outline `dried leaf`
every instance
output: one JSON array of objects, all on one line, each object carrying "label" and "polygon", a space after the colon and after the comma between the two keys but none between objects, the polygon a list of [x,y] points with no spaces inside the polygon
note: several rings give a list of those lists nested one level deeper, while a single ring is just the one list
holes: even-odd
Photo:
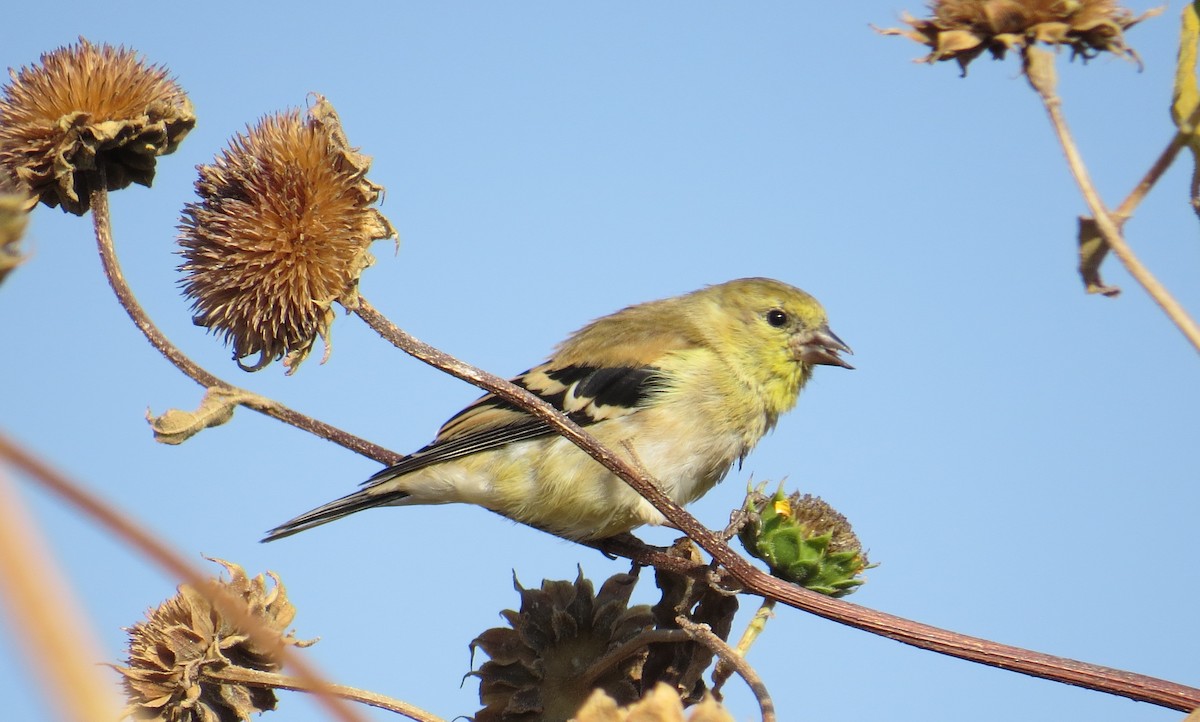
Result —
[{"label": "dried leaf", "polygon": [[20,250],[19,242],[24,232],[28,217],[26,200],[22,195],[6,192],[4,184],[0,182],[0,282],[2,282],[9,272],[24,262],[27,258]]},{"label": "dried leaf", "polygon": [[1200,0],[1185,6],[1182,16],[1182,24],[1173,93],[1171,112],[1174,123],[1182,131],[1190,134],[1187,145],[1193,155],[1193,174],[1191,186],[1191,202],[1195,211],[1200,215],[1200,137],[1196,134],[1195,123],[1190,127],[1185,127],[1200,102],[1200,91],[1196,78],[1197,49],[1200,44]]},{"label": "dried leaf", "polygon": [[148,409],[146,417],[153,431],[155,440],[163,444],[178,445],[205,429],[223,424],[230,420],[236,407],[246,401],[258,397],[248,392],[217,387],[210,387],[205,393],[197,411],[186,411],[178,409],[170,409],[155,418]]},{"label": "dried leaf", "polygon": [[1182,16],[1182,24],[1171,110],[1174,123],[1178,128],[1184,123],[1195,109],[1200,96],[1196,75],[1197,48],[1200,43],[1200,17],[1198,8],[1199,2],[1194,2],[1185,6]]},{"label": "dried leaf", "polygon": [[1080,216],[1078,238],[1080,258],[1079,271],[1084,281],[1087,293],[1092,294],[1098,293],[1113,298],[1121,293],[1118,287],[1105,285],[1101,278],[1099,272],[1100,267],[1109,250],[1109,246],[1103,239],[1093,218]]}]

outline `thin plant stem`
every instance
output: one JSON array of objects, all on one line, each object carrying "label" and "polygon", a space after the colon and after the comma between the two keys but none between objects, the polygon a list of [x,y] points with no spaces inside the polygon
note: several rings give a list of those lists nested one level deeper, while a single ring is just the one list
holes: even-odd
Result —
[{"label": "thin plant stem", "polygon": [[117,718],[120,705],[109,680],[105,679],[96,663],[101,659],[100,646],[80,610],[65,578],[11,480],[0,467],[0,600],[10,616],[10,629],[24,650],[23,658],[39,677],[45,699],[53,705],[62,719],[80,722],[111,722]]},{"label": "thin plant stem", "polygon": [[662,629],[653,629],[644,631],[605,654],[589,666],[579,677],[579,683],[581,687],[593,687],[602,676],[610,671],[623,661],[650,644],[665,643],[678,643],[691,641],[691,637],[682,630]]},{"label": "thin plant stem", "polygon": [[[741,657],[746,657],[750,648],[765,629],[767,623],[771,616],[776,605],[776,601],[772,599],[764,599],[759,608],[753,616],[734,649],[735,653]],[[734,670],[723,659],[715,668],[713,674],[713,688],[714,692],[718,691],[728,679]]]},{"label": "thin plant stem", "polygon": [[[822,595],[766,574],[731,549],[719,535],[710,530],[666,496],[650,479],[540,398],[507,381],[469,365],[415,338],[398,328],[363,298],[354,312],[386,340],[416,358],[522,408],[583,450],[635,489],[679,529],[713,557],[746,591],[822,617],[913,646],[966,660],[1183,711],[1200,706],[1200,689],[1146,676],[1027,650],[937,628]],[[617,545],[598,545],[607,550],[636,551],[636,545],[624,543]],[[641,561],[634,553],[629,557]]]},{"label": "thin plant stem", "polygon": [[[289,408],[279,403],[235,386],[222,380],[198,365],[167,339],[149,317],[135,297],[124,276],[114,248],[108,197],[102,174],[97,189],[92,192],[91,199],[93,222],[98,249],[105,275],[119,302],[133,322],[155,349],[187,376],[206,388],[220,388],[239,393],[242,405],[385,464],[393,464],[402,457],[394,452]],[[102,165],[98,170],[103,174]]]},{"label": "thin plant stem", "polygon": [[[175,578],[183,580],[206,596],[219,611],[230,618],[263,648],[275,648],[279,635],[249,614],[246,604],[236,599],[212,582],[209,576],[184,559],[156,536],[142,527],[115,508],[25,450],[0,431],[0,459],[6,459],[16,468],[72,506],[85,514],[109,532],[143,554]],[[317,669],[286,644],[281,651],[284,662],[315,690],[329,686]],[[366,722],[342,700],[322,693],[317,698],[336,718],[345,722]]]},{"label": "thin plant stem", "polygon": [[1130,274],[1146,291],[1194,347],[1200,353],[1200,328],[1182,306],[1141,262],[1124,239],[1118,226],[1097,192],[1067,125],[1062,109],[1062,103],[1054,88],[1053,71],[1053,58],[1047,51],[1032,46],[1024,48],[1025,76],[1042,101],[1071,170],[1102,237]]},{"label": "thin plant stem", "polygon": [[[1133,212],[1166,171],[1173,163],[1178,154],[1195,134],[1197,125],[1200,124],[1200,107],[1199,105],[1179,128],[1174,136],[1143,177],[1116,209],[1110,215],[1119,222],[1123,222],[1133,214]],[[1193,178],[1193,197],[1195,194],[1195,178]]]},{"label": "thin plant stem", "polygon": [[300,692],[332,695],[342,699],[386,710],[420,722],[447,722],[441,718],[411,704],[378,693],[338,684],[328,684],[315,688],[307,681],[291,676],[240,667],[231,666],[220,669],[206,667],[201,673],[206,677],[213,680],[247,685],[251,686]]},{"label": "thin plant stem", "polygon": [[774,722],[776,718],[774,703],[762,679],[743,657],[712,631],[709,625],[692,622],[685,615],[676,616],[676,621],[684,631],[696,641],[702,644],[715,654],[721,663],[733,668],[746,683],[759,705],[763,722]]}]

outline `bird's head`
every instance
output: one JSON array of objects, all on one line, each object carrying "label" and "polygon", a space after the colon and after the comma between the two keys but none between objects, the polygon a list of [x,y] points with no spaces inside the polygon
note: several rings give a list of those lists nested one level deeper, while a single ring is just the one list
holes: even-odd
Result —
[{"label": "bird's head", "polygon": [[785,383],[784,396],[797,392],[817,364],[854,368],[839,355],[852,350],[829,328],[826,314],[820,303],[808,293],[784,283],[767,278],[747,278],[709,287],[697,293],[709,296],[710,334],[729,357],[736,358],[743,370],[763,383]]}]

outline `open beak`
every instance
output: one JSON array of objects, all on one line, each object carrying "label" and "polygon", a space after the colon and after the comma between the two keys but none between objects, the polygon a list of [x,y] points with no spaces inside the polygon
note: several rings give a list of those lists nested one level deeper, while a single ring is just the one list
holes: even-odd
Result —
[{"label": "open beak", "polygon": [[841,352],[852,355],[853,351],[824,324],[818,328],[801,334],[797,339],[797,345],[798,357],[802,362],[811,364],[840,366],[849,369],[855,368],[837,355]]}]

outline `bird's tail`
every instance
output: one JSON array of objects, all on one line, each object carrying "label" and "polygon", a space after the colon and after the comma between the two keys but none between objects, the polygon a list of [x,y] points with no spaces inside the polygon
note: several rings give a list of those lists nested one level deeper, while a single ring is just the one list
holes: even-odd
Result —
[{"label": "bird's tail", "polygon": [[368,508],[394,504],[410,495],[406,492],[397,490],[380,493],[371,493],[371,489],[367,488],[345,496],[309,511],[270,530],[261,541],[265,543],[277,540],[338,519]]}]

